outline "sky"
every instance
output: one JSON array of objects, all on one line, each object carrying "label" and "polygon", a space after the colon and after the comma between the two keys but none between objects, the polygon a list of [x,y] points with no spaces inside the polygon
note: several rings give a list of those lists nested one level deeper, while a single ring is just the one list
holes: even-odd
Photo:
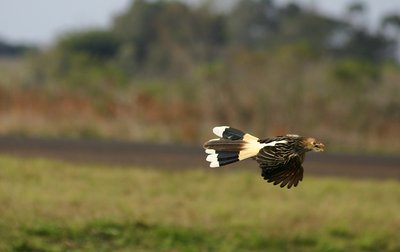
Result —
[{"label": "sky", "polygon": [[[32,43],[41,46],[49,45],[64,32],[85,28],[106,27],[111,24],[113,16],[121,12],[130,5],[131,0],[37,0],[33,1],[27,0],[0,0],[0,40],[5,40],[12,43]],[[346,7],[355,0],[274,0],[278,3],[296,2],[305,4],[327,14],[340,17],[344,15]],[[368,7],[368,16],[371,27],[376,27],[379,22],[381,16],[388,12],[393,13],[400,13],[400,0],[365,0],[363,1]],[[226,6],[232,4],[233,0],[215,0],[218,6]],[[185,0],[188,2],[198,3],[202,0]]]}]

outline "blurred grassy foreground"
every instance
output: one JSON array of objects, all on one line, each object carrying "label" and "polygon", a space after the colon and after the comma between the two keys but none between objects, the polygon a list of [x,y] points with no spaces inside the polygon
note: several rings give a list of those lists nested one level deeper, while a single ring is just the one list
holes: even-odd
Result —
[{"label": "blurred grassy foreground", "polygon": [[400,184],[396,181],[377,181],[305,177],[305,181],[298,188],[290,190],[272,186],[261,180],[256,167],[249,168],[249,172],[229,172],[229,168],[221,170],[165,170],[141,168],[132,169],[89,165],[75,165],[47,160],[0,157],[0,251],[292,251],[400,251],[398,235],[400,228]]}]

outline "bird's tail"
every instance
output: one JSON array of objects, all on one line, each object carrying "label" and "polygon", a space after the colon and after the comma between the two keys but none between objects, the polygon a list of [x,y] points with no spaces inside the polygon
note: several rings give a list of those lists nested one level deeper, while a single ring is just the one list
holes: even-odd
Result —
[{"label": "bird's tail", "polygon": [[220,138],[208,140],[204,145],[205,151],[208,155],[206,159],[210,163],[210,167],[214,168],[222,166],[246,159],[252,157],[256,155],[260,149],[260,143],[258,142],[258,138],[234,128],[227,126],[219,126],[213,128],[213,133]]}]

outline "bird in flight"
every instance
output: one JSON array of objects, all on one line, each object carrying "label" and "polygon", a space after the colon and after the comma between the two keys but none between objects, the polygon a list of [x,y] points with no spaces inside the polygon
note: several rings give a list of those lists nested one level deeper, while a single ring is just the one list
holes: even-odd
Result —
[{"label": "bird in flight", "polygon": [[255,159],[258,163],[262,171],[261,175],[268,182],[290,189],[292,186],[296,187],[303,178],[303,169],[302,165],[306,152],[311,151],[319,152],[324,151],[324,145],[313,138],[290,134],[270,138],[260,139],[242,131],[228,126],[219,126],[213,128],[213,133],[220,138],[208,140],[204,145],[205,151],[208,155],[206,159],[210,163],[210,167],[214,168],[226,165],[249,158]]}]

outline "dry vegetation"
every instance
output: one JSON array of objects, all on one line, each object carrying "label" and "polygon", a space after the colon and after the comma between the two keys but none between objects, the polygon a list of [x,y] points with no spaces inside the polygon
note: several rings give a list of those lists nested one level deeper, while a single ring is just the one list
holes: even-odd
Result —
[{"label": "dry vegetation", "polygon": [[[330,150],[339,151],[400,153],[400,141],[392,141],[398,138],[400,123],[400,70],[396,56],[400,42],[393,32],[400,31],[400,16],[390,13],[381,20],[381,29],[373,31],[353,20],[367,20],[367,8],[361,3],[349,4],[345,17],[332,17],[295,3],[280,4],[267,0],[239,0],[229,11],[223,12],[213,9],[213,5],[207,1],[196,7],[181,1],[158,1],[136,0],[114,18],[110,27],[104,30],[84,30],[64,34],[50,47],[43,50],[27,50],[17,58],[0,58],[0,134],[12,134],[57,137],[80,137],[126,139],[140,141],[201,143],[209,137],[211,126],[228,124],[264,136],[293,133],[318,137],[329,146]],[[3,44],[3,51],[11,53],[22,47]]]},{"label": "dry vegetation", "polygon": [[0,184],[0,250],[5,251],[196,251],[378,251],[399,251],[398,231],[400,227],[399,205],[400,185],[394,181],[352,180],[344,179],[307,177],[300,187],[290,190],[272,186],[261,180],[256,169],[248,172],[230,172],[226,170],[208,170],[165,171],[143,168],[129,169],[125,168],[87,165],[76,165],[36,159],[19,160],[5,157],[0,157]]},{"label": "dry vegetation", "polygon": [[[298,48],[286,49],[280,51],[259,53],[233,52],[226,61],[202,66],[188,76],[177,79],[161,79],[155,78],[135,79],[120,87],[106,75],[87,81],[93,84],[75,88],[62,83],[55,85],[56,79],[47,80],[42,86],[30,83],[28,66],[22,62],[2,62],[0,82],[0,134],[30,135],[52,137],[76,137],[126,139],[144,141],[198,143],[209,137],[209,129],[216,124],[229,124],[249,131],[261,136],[283,134],[290,132],[319,137],[330,146],[330,150],[342,151],[399,153],[400,141],[392,141],[397,138],[400,125],[399,105],[400,95],[400,71],[397,66],[389,65],[379,69],[379,80],[365,74],[362,69],[353,71],[340,69],[348,64],[363,68],[361,62],[349,62],[335,63],[328,60],[315,60]],[[343,78],[337,71],[349,71]]]}]

